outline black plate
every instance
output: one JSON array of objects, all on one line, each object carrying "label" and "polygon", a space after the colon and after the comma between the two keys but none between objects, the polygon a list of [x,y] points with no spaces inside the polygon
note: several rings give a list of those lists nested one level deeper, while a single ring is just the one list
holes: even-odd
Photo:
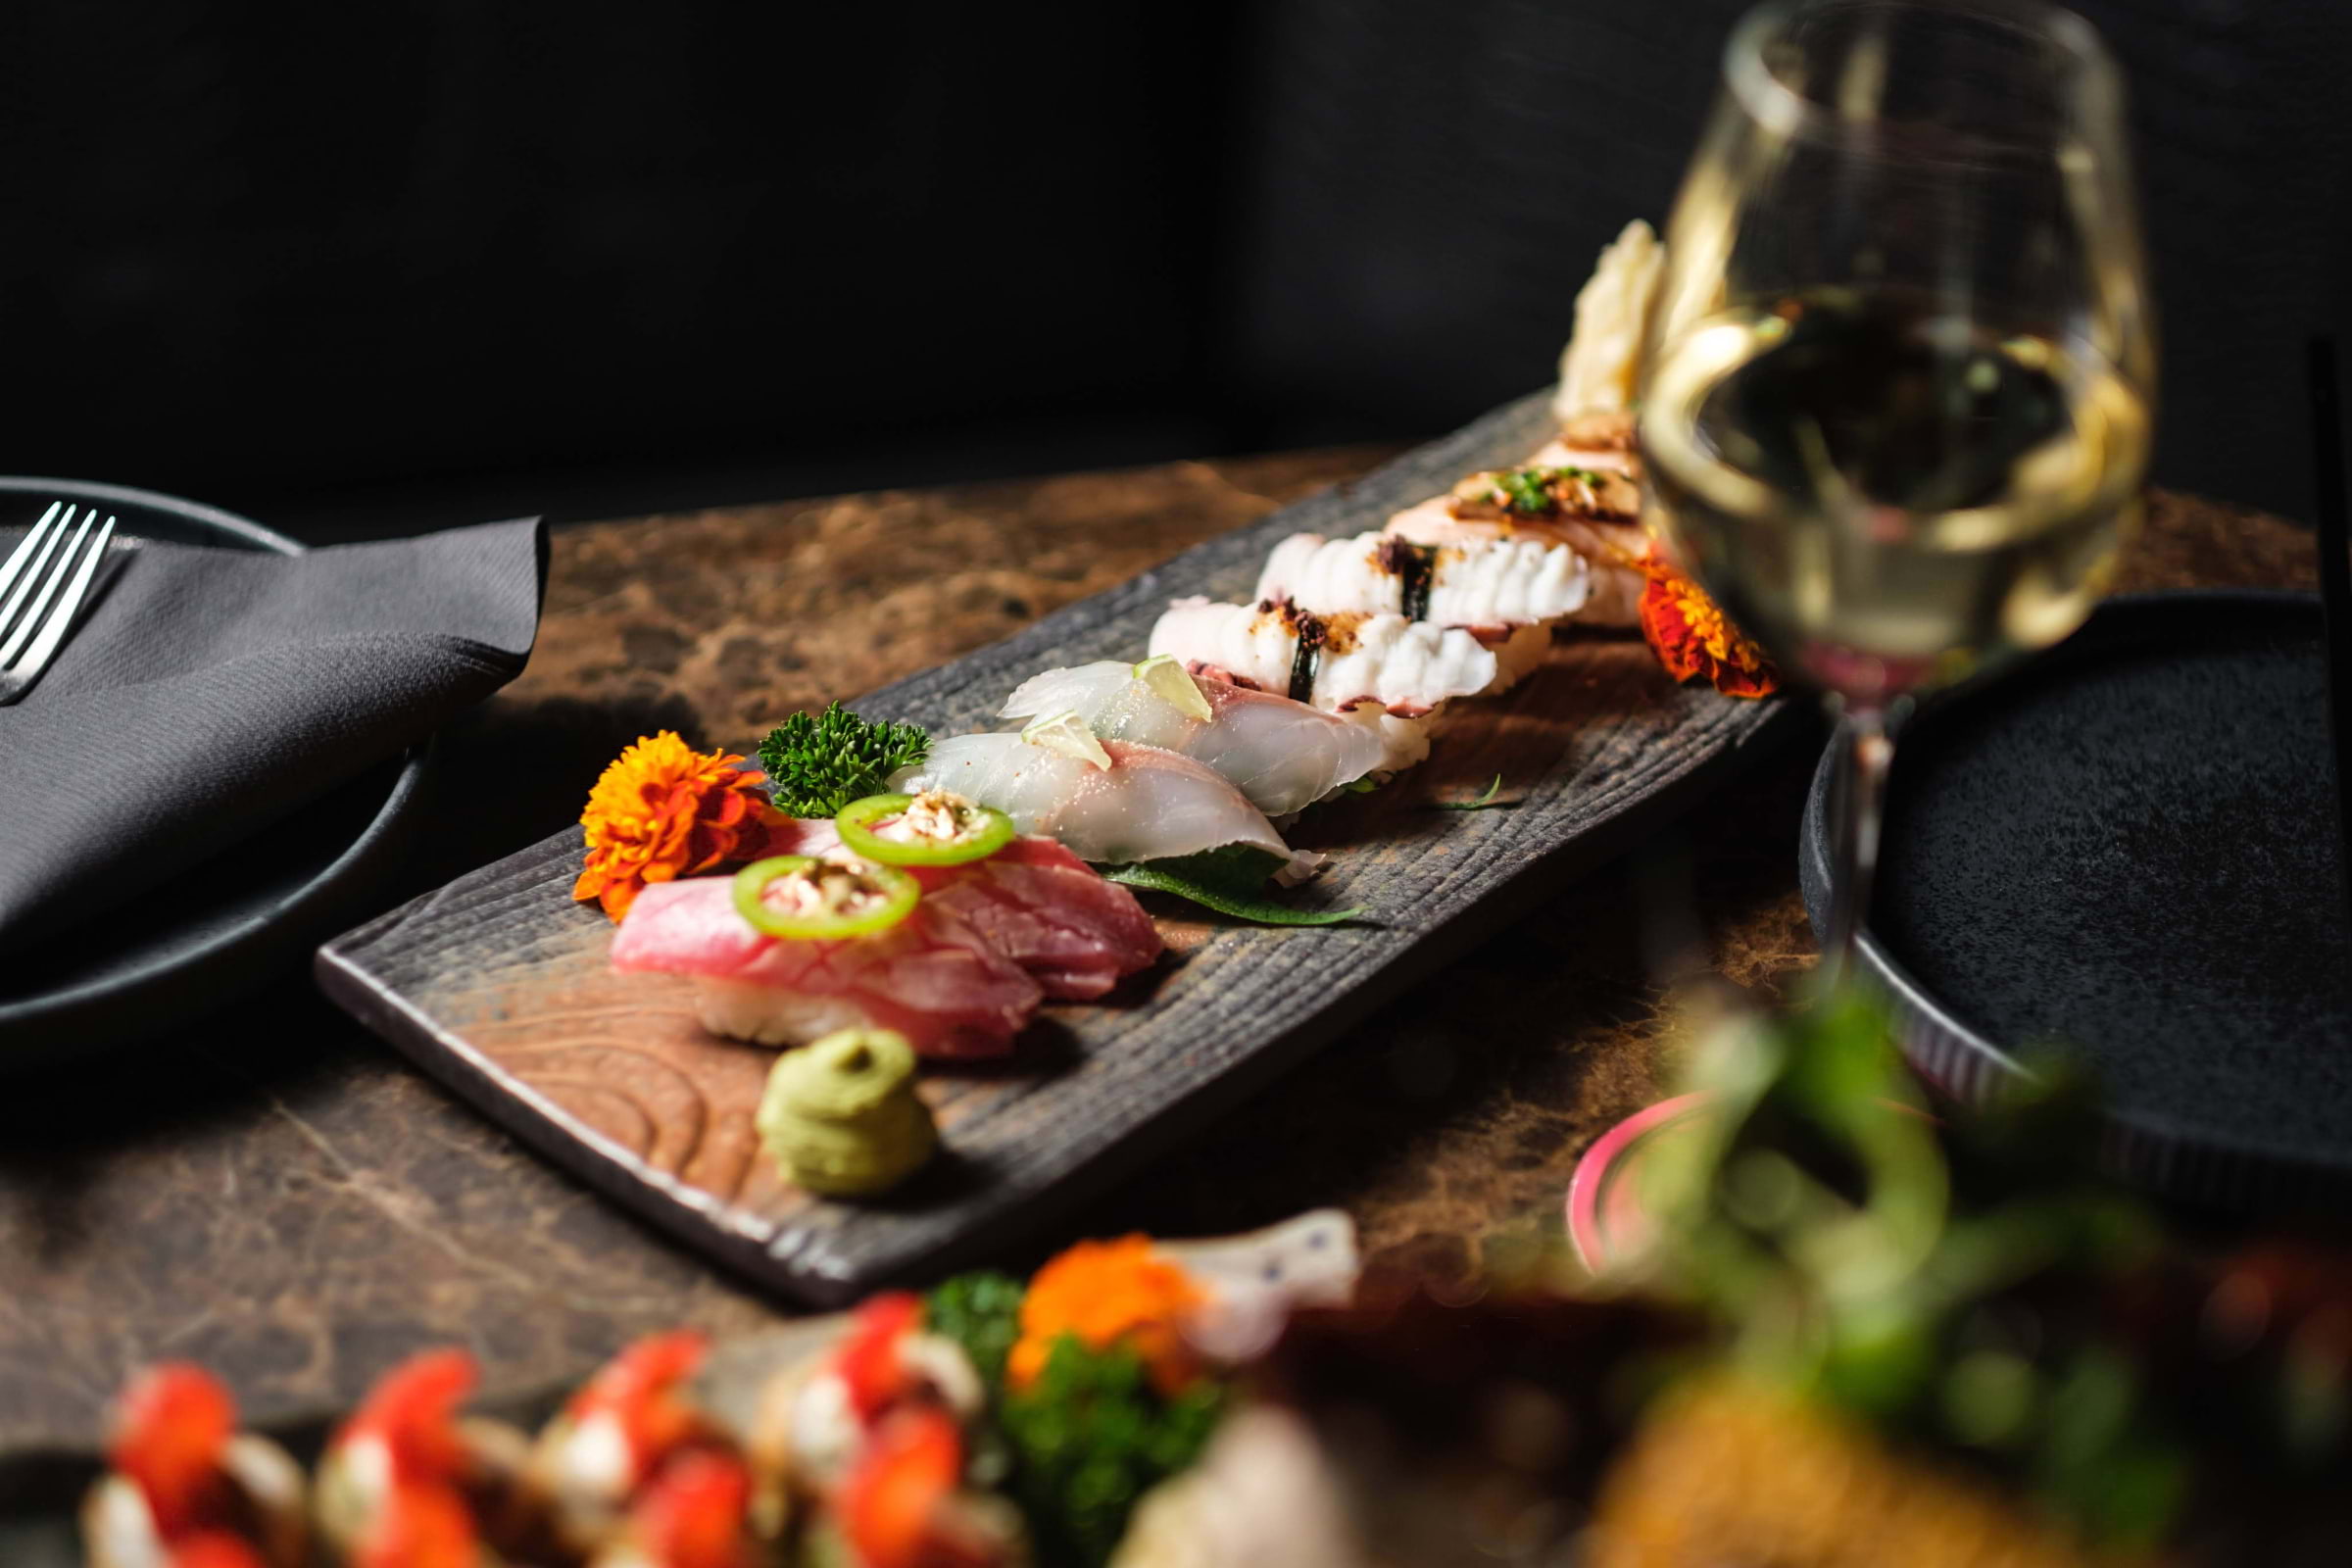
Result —
[{"label": "black plate", "polygon": [[[1909,1056],[1933,1080],[1963,1099],[1981,1099],[2038,1045],[2064,1046],[2095,1068],[2113,1106],[2105,1156],[2119,1174],[2197,1203],[2232,1207],[2291,1205],[2352,1197],[2352,960],[2328,743],[2321,610],[2314,597],[2198,592],[2112,600],[2068,644],[2017,671],[1925,710],[1900,737],[1875,903],[1861,948],[1867,969],[1892,993]],[[1817,932],[1827,915],[1826,755],[1808,802],[1799,872]]]},{"label": "black plate", "polygon": [[[360,914],[368,892],[390,866],[421,794],[430,747],[418,747],[367,771],[285,820],[260,850],[204,868],[140,900],[148,918],[135,926],[83,926],[12,963],[0,983],[0,1068],[12,1069],[74,1061],[231,1000],[278,969],[294,963],[322,938]],[[68,480],[0,477],[0,522],[30,523],[53,499],[85,503],[119,517],[116,550],[145,542],[299,554],[300,544],[236,514],[153,492]],[[167,923],[151,919],[154,910],[172,911]]]}]

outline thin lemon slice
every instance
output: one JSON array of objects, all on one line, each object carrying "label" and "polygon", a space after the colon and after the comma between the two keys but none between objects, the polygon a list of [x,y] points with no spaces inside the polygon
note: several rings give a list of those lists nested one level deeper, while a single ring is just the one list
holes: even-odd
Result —
[{"label": "thin lemon slice", "polygon": [[1171,655],[1152,656],[1132,667],[1133,677],[1187,716],[1208,722],[1213,716],[1212,708],[1181,662]]},{"label": "thin lemon slice", "polygon": [[1088,763],[1100,770],[1108,770],[1112,764],[1111,759],[1084,719],[1072,709],[1035,719],[1020,732],[1024,742]]}]

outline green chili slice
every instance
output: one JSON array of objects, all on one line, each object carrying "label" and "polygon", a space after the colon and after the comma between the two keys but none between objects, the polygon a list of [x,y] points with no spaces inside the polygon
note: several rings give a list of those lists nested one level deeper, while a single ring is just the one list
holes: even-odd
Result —
[{"label": "green chili slice", "polygon": [[[910,914],[920,897],[920,886],[909,873],[888,865],[847,864],[788,854],[756,861],[737,872],[733,885],[734,904],[743,918],[763,934],[780,938],[832,940],[874,934],[896,926]],[[769,896],[776,883],[795,881],[786,899]]]},{"label": "green chili slice", "polygon": [[[1004,812],[936,789],[919,795],[885,794],[855,801],[838,812],[834,822],[844,844],[865,858],[887,865],[940,866],[963,863],[988,858],[1005,847],[1015,835],[1015,824]],[[888,836],[876,829],[895,821],[904,831]]]}]

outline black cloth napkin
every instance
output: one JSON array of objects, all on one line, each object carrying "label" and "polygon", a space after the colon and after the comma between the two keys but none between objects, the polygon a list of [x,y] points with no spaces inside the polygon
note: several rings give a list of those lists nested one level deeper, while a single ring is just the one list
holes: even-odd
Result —
[{"label": "black cloth napkin", "polygon": [[112,554],[74,629],[39,682],[16,706],[0,707],[0,972],[25,948],[97,915],[169,919],[140,906],[140,892],[268,831],[270,823],[425,735],[519,673],[534,642],[545,574],[545,529],[532,518],[291,556],[144,542]]}]

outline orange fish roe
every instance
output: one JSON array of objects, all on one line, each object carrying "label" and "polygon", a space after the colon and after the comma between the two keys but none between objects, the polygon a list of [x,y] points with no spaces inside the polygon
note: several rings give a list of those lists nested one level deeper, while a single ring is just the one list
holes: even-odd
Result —
[{"label": "orange fish roe", "polygon": [[581,819],[587,844],[586,864],[572,891],[576,900],[596,899],[609,916],[619,921],[644,885],[698,874],[759,858],[767,848],[771,829],[788,821],[761,794],[762,773],[737,769],[741,756],[692,751],[674,731],[639,739],[609,765],[594,787]]},{"label": "orange fish roe", "polygon": [[1696,583],[1662,563],[1650,559],[1637,564],[1649,579],[1638,607],[1642,631],[1664,667],[1678,681],[1704,676],[1722,694],[1756,699],[1779,689],[1779,674],[1763,651],[1732,622]]},{"label": "orange fish roe", "polygon": [[1203,1292],[1182,1268],[1155,1253],[1149,1238],[1139,1234],[1116,1240],[1080,1243],[1046,1264],[1030,1282],[1020,1312],[1021,1335],[1007,1360],[1007,1381],[1016,1390],[1029,1387],[1044,1370],[1055,1343],[1066,1333],[1098,1351],[1122,1343],[1139,1353],[1154,1386],[1163,1396],[1178,1394],[1199,1375],[1200,1361],[1181,1332],[1181,1320],[1203,1301]]}]

